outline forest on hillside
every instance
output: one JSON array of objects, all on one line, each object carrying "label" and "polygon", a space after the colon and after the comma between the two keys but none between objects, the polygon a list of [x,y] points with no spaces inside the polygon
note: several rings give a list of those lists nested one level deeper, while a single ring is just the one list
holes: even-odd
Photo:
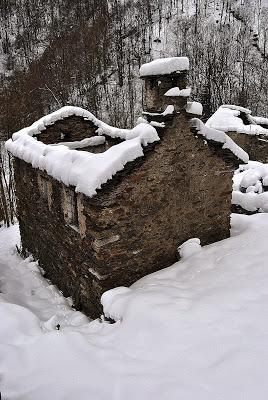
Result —
[{"label": "forest on hillside", "polygon": [[142,84],[137,76],[141,63],[158,57],[184,55],[189,57],[191,66],[190,82],[195,97],[204,104],[206,119],[221,103],[234,103],[251,108],[253,113],[266,114],[267,88],[264,84],[268,70],[268,9],[264,7],[262,0],[141,0],[134,1],[104,0],[80,0],[76,1],[50,0],[3,0],[0,5],[1,33],[0,59],[1,63],[0,116],[0,129],[8,135],[46,113],[66,104],[72,104],[85,107],[111,124],[122,126],[132,126],[141,110],[142,96]]},{"label": "forest on hillside", "polygon": [[[3,141],[15,131],[30,124],[43,115],[68,104],[84,107],[108,123],[121,127],[132,127],[142,110],[143,94],[142,83],[139,78],[139,67],[143,63],[159,57],[178,56],[188,56],[190,60],[190,81],[193,97],[203,103],[205,120],[223,103],[232,103],[252,109],[253,114],[268,116],[267,97],[268,51],[268,9],[262,0],[62,0],[2,0],[0,4],[0,130],[1,146],[3,150]],[[14,196],[9,177],[3,177],[1,181],[1,192],[12,202]],[[2,176],[10,164],[10,160],[1,155]]]}]

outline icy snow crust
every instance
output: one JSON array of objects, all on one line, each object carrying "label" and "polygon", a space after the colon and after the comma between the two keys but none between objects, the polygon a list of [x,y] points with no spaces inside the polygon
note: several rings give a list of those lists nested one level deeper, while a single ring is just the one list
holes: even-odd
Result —
[{"label": "icy snow crust", "polygon": [[140,77],[153,76],[168,75],[177,72],[189,70],[189,59],[186,57],[174,57],[170,58],[167,58],[157,59],[150,62],[142,65],[140,69]]},{"label": "icy snow crust", "polygon": [[191,125],[197,129],[199,134],[201,134],[205,139],[214,141],[223,144],[222,148],[224,149],[228,149],[239,159],[246,163],[248,163],[249,159],[249,157],[247,153],[240,147],[227,135],[222,131],[211,128],[210,128],[206,125],[200,120],[194,117],[191,121]]},{"label": "icy snow crust", "polygon": [[[226,132],[233,132],[242,133],[250,135],[268,135],[268,130],[258,125],[258,123],[261,123],[257,116],[252,118],[250,110],[240,107],[232,105],[223,105],[210,117],[206,123],[206,127],[212,128]],[[249,125],[245,125],[242,119],[239,118],[240,112],[246,113],[249,119],[250,123]]]},{"label": "icy snow crust", "polygon": [[[100,189],[102,184],[106,183],[117,172],[123,169],[126,163],[134,160],[139,157],[143,156],[143,147],[150,143],[160,140],[158,135],[154,127],[148,124],[143,123],[139,124],[130,130],[114,128],[98,120],[89,112],[78,107],[72,107],[68,106],[42,118],[29,127],[23,129],[18,132],[13,134],[12,138],[6,142],[6,148],[15,156],[30,164],[34,167],[46,171],[49,175],[65,184],[74,186],[76,191],[89,196],[96,194],[96,189]],[[112,147],[103,153],[96,154],[69,149],[73,147],[83,147],[91,142],[91,145],[96,143],[97,138],[88,138],[83,141],[57,145],[46,145],[31,136],[38,134],[48,126],[56,122],[57,120],[65,118],[72,115],[81,116],[98,126],[98,134],[124,139],[125,141]],[[100,141],[104,142],[104,139],[100,137]]]},{"label": "icy snow crust", "polygon": [[102,299],[106,315],[114,318],[118,321],[114,324],[97,320],[90,322],[80,313],[74,311],[56,289],[43,279],[36,264],[29,259],[23,260],[14,254],[14,245],[19,242],[17,228],[0,229],[0,278],[1,282],[0,305],[0,349],[1,391],[3,399],[36,400],[74,400],[109,400],[178,400],[253,399],[266,400],[268,396],[268,383],[267,379],[268,361],[267,333],[268,327],[267,298],[268,276],[267,260],[268,214],[258,214],[252,216],[232,215],[232,238],[200,248],[197,238],[183,246],[185,253],[181,261],[168,268],[148,276],[139,281],[129,288],[117,288],[105,293]]}]

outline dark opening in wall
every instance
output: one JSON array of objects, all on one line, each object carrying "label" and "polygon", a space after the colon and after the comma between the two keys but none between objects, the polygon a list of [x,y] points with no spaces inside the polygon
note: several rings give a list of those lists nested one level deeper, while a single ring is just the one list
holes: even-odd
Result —
[{"label": "dark opening in wall", "polygon": [[243,112],[240,112],[239,118],[241,118],[245,126],[246,125],[250,125],[251,123],[251,121],[249,119],[247,114]]},{"label": "dark opening in wall", "polygon": [[69,188],[65,187],[63,190],[63,206],[65,222],[70,226],[76,230],[79,230],[79,219],[78,215],[77,198],[77,193],[73,190]]},{"label": "dark opening in wall", "polygon": [[38,179],[37,177],[39,191],[41,200],[47,204],[49,209],[50,210],[51,210],[52,204],[52,185],[50,181],[42,175],[38,174]]}]

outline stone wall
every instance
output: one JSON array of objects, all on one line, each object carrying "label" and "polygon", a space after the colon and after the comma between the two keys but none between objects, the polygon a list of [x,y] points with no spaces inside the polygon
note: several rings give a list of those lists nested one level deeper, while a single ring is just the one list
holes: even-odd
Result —
[{"label": "stone wall", "polygon": [[259,162],[267,163],[268,161],[268,137],[261,135],[251,135],[243,134],[235,132],[228,132],[227,134],[241,147],[249,154],[250,160],[261,161]]},{"label": "stone wall", "polygon": [[[145,149],[146,156],[130,163],[110,181],[91,199],[79,193],[76,197],[73,188],[68,188],[22,161],[15,159],[15,169],[19,217],[23,250],[31,252],[46,271],[47,277],[61,289],[65,295],[71,295],[76,305],[92,317],[96,317],[101,313],[100,296],[107,289],[122,285],[129,285],[147,274],[168,266],[175,262],[177,257],[177,247],[186,240],[193,237],[200,237],[202,245],[229,237],[232,182],[232,172],[237,166],[231,159],[225,158],[219,147],[204,143],[204,140],[190,131],[186,114],[182,112],[169,122],[169,126],[165,129],[160,142]],[[71,220],[74,201],[77,205],[77,216]]]},{"label": "stone wall", "polygon": [[0,142],[5,141],[8,139],[8,136],[6,132],[0,132]]},{"label": "stone wall", "polygon": [[[168,90],[174,87],[179,87],[180,89],[184,89],[187,87],[188,79],[188,74],[185,70],[184,72],[169,75],[161,76],[156,76],[143,78],[145,81],[145,88],[146,108],[148,112],[153,112],[164,111],[168,104],[172,104],[170,98],[166,97],[165,94]],[[186,98],[181,98],[185,103],[186,105]]]}]

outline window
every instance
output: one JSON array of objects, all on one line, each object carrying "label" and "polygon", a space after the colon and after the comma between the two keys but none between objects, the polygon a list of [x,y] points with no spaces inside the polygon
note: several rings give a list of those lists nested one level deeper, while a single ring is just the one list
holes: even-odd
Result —
[{"label": "window", "polygon": [[47,179],[46,179],[39,174],[38,175],[38,185],[40,194],[43,199],[47,199],[48,193],[48,183]]},{"label": "window", "polygon": [[79,231],[79,220],[78,216],[77,199],[77,193],[73,190],[69,188],[65,187],[64,187],[63,191],[64,197],[63,205],[64,217],[65,221],[69,226],[78,231]]},{"label": "window", "polygon": [[38,175],[37,181],[38,183],[39,191],[41,199],[47,203],[48,205],[49,210],[51,210],[52,204],[52,184],[50,180],[39,174]]}]

